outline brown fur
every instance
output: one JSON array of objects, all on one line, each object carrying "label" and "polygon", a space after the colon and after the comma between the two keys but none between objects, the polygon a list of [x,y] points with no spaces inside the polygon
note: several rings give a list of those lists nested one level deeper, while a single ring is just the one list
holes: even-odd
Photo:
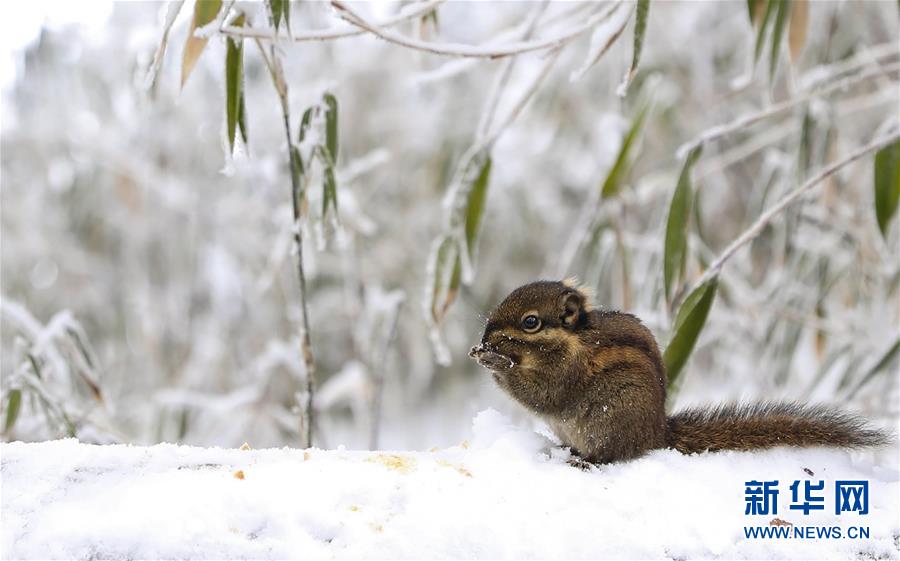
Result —
[{"label": "brown fur", "polygon": [[[670,447],[685,453],[730,449],[749,450],[782,445],[856,447],[882,444],[888,440],[885,434],[865,427],[859,418],[821,407],[805,408],[795,404],[729,405],[713,408],[687,410],[667,418],[665,413],[666,373],[654,336],[637,318],[629,314],[592,309],[589,296],[571,282],[540,281],[517,288],[490,315],[480,345],[472,348],[469,355],[491,370],[498,386],[527,408],[544,419],[564,444],[588,462],[603,463],[635,458],[652,449]],[[523,318],[532,313],[540,318],[541,328],[529,334],[523,326]]]}]

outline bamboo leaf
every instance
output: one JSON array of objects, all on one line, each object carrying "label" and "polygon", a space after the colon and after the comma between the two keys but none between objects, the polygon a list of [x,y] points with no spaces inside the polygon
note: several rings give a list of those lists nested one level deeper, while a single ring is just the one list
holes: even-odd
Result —
[{"label": "bamboo leaf", "polygon": [[492,158],[488,155],[481,167],[478,175],[469,193],[467,204],[466,215],[465,230],[467,247],[470,255],[474,255],[477,239],[484,212],[489,181],[492,164]]},{"label": "bamboo leaf", "polygon": [[279,28],[282,17],[284,12],[283,5],[283,0],[268,0],[267,4],[268,4],[271,19],[276,32]]},{"label": "bamboo leaf", "polygon": [[690,214],[691,201],[693,196],[690,176],[692,167],[702,151],[702,144],[694,147],[687,155],[676,186],[671,202],[667,221],[664,254],[664,287],[667,300],[671,298],[672,290],[683,274],[687,251],[687,238]]},{"label": "bamboo leaf", "polygon": [[757,17],[757,8],[761,0],[747,0],[748,16],[751,24],[755,24]]},{"label": "bamboo leaf", "polygon": [[293,193],[293,201],[296,206],[296,215],[301,215],[305,196],[303,176],[305,172],[302,158],[299,151],[296,146],[291,146],[290,151],[290,172],[292,175],[292,186],[297,186],[297,191]]},{"label": "bamboo leaf", "polygon": [[284,22],[289,33],[291,32],[290,18],[291,6],[291,0],[282,0],[282,7]]},{"label": "bamboo leaf", "polygon": [[754,64],[758,61],[761,54],[764,43],[765,34],[772,15],[774,12],[775,3],[779,0],[759,0],[761,1],[765,1],[765,10],[759,24],[754,51]]},{"label": "bamboo leaf", "polygon": [[890,221],[896,212],[900,201],[900,140],[883,148],[876,153],[874,160],[874,172],[875,208],[878,225],[882,234],[886,239]]},{"label": "bamboo leaf", "polygon": [[434,260],[432,264],[432,271],[434,275],[431,306],[432,318],[436,324],[440,323],[450,306],[457,296],[461,280],[461,261],[458,248],[453,237],[446,236],[440,241],[434,253]]},{"label": "bamboo leaf", "polygon": [[336,98],[330,93],[324,93],[323,98],[326,105],[325,117],[326,131],[326,144],[332,163],[336,163],[338,156],[338,106]]},{"label": "bamboo leaf", "polygon": [[791,10],[791,0],[770,0],[777,4],[777,11],[772,36],[772,41],[770,57],[769,78],[771,82],[774,78],[778,63],[783,37],[785,26]]},{"label": "bamboo leaf", "polygon": [[9,391],[7,402],[7,408],[4,432],[8,434],[13,427],[18,417],[21,406],[21,399],[22,395],[21,390],[17,388]]},{"label": "bamboo leaf", "polygon": [[304,112],[302,116],[298,134],[298,141],[302,144],[305,139],[308,130],[311,125],[312,113],[312,108],[307,108]]},{"label": "bamboo leaf", "polygon": [[860,381],[851,392],[848,398],[854,397],[860,389],[873,379],[876,374],[884,369],[895,360],[900,350],[900,336],[894,342],[882,356],[862,377]]},{"label": "bamboo leaf", "polygon": [[809,5],[808,0],[794,0],[790,18],[790,23],[788,33],[788,38],[789,50],[792,62],[796,62],[805,44],[807,34],[808,24]]},{"label": "bamboo leaf", "polygon": [[644,122],[650,106],[649,101],[643,105],[634,119],[630,128],[623,140],[616,159],[608,175],[601,188],[601,194],[602,198],[609,198],[615,196],[619,191],[622,184],[630,169],[632,163],[630,155],[633,144],[643,127]]},{"label": "bamboo leaf", "polygon": [[638,0],[636,8],[636,16],[633,41],[633,53],[630,67],[624,78],[619,95],[624,95],[637,70],[642,50],[648,19],[650,0]]},{"label": "bamboo leaf", "polygon": [[146,89],[151,92],[151,96],[155,95],[156,87],[159,74],[168,45],[169,34],[174,23],[184,4],[184,0],[176,0],[169,3],[167,10],[165,21],[161,38],[146,78]]},{"label": "bamboo leaf", "polygon": [[323,155],[322,159],[324,167],[323,178],[323,205],[322,212],[323,220],[327,213],[330,206],[336,215],[337,211],[337,189],[335,177],[333,160],[327,152],[327,147],[320,151]]},{"label": "bamboo leaf", "polygon": [[246,110],[245,95],[242,87],[240,99],[240,104],[238,116],[238,124],[242,139],[246,147],[248,143],[248,138],[246,120]]},{"label": "bamboo leaf", "polygon": [[196,0],[191,24],[189,28],[188,35],[183,52],[181,84],[182,88],[190,75],[197,61],[201,55],[208,41],[207,37],[195,37],[194,32],[213,21],[220,11],[222,4],[222,0]]},{"label": "bamboo leaf", "polygon": [[673,336],[663,354],[663,359],[667,372],[669,387],[673,384],[678,377],[691,354],[699,335],[703,328],[717,292],[717,275],[710,279],[694,289],[683,302],[678,311],[673,328]]},{"label": "bamboo leaf", "polygon": [[[245,124],[243,122],[243,111],[244,107],[243,98],[243,41],[229,38],[226,42],[226,62],[225,66],[226,76],[226,115],[228,139],[230,148],[233,153],[236,133],[239,125],[245,144],[246,140]],[[231,25],[239,27],[244,24],[244,16],[240,15]]]}]

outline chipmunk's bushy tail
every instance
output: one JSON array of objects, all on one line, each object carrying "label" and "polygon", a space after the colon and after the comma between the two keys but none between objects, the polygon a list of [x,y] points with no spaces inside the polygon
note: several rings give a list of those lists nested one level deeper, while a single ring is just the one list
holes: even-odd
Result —
[{"label": "chipmunk's bushy tail", "polygon": [[780,446],[809,447],[821,446],[844,448],[857,448],[884,445],[891,441],[891,437],[885,432],[872,428],[861,418],[825,406],[804,406],[794,403],[765,402],[756,404],[730,404],[707,408],[692,408],[678,412],[667,419],[667,446],[683,453],[723,450],[755,450]]}]

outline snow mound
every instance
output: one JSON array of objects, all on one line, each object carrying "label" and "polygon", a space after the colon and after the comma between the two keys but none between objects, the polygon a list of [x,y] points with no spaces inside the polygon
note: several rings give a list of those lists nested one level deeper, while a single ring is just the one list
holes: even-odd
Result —
[{"label": "snow mound", "polygon": [[[209,449],[165,444],[149,447],[88,445],[72,440],[2,444],[2,558],[166,558],[632,558],[898,558],[898,472],[879,467],[862,457],[835,450],[775,450],[758,453],[723,453],[683,456],[673,451],[657,451],[635,461],[582,471],[567,464],[568,455],[537,434],[515,427],[494,410],[476,416],[472,443],[428,452]],[[867,526],[871,535],[866,539],[745,539],[744,526],[768,526],[774,516],[745,516],[745,481],[776,479],[781,483],[777,518],[802,526]],[[840,479],[869,481],[869,514],[836,513],[829,497],[824,510],[807,514],[789,509],[791,480],[824,480],[828,490]]]}]

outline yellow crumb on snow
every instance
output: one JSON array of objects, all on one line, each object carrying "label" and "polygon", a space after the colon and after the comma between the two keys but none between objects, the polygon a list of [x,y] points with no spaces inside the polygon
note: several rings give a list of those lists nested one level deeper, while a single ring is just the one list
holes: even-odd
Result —
[{"label": "yellow crumb on snow", "polygon": [[393,454],[379,454],[369,458],[365,461],[380,463],[386,467],[400,472],[404,474],[408,473],[414,469],[416,465],[416,460],[414,458]]},{"label": "yellow crumb on snow", "polygon": [[246,451],[252,450],[251,449],[250,445],[246,442],[245,442],[240,446],[239,450]]},{"label": "yellow crumb on snow", "polygon": [[351,505],[349,509],[353,512],[357,512],[361,509],[356,505]]},{"label": "yellow crumb on snow", "polygon": [[461,447],[465,449],[467,449],[469,448],[469,444],[468,440],[463,440],[460,444]]},{"label": "yellow crumb on snow", "polygon": [[244,470],[238,470],[233,473],[233,477],[237,479],[243,480],[245,479],[245,475],[243,471]]},{"label": "yellow crumb on snow", "polygon": [[304,451],[303,454],[303,459],[304,461],[308,461],[311,457],[311,455],[308,451]]},{"label": "yellow crumb on snow", "polygon": [[472,473],[468,470],[460,465],[455,465],[450,462],[443,460],[437,460],[438,465],[445,467],[449,467],[455,469],[457,472],[466,477],[473,477]]}]

